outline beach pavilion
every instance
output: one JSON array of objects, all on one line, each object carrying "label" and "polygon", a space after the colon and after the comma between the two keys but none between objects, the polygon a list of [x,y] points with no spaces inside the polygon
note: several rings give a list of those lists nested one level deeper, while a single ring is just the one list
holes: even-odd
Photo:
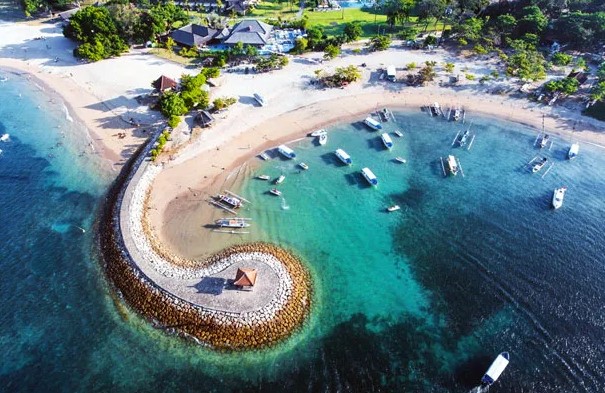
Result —
[{"label": "beach pavilion", "polygon": [[234,286],[238,286],[242,290],[245,286],[247,289],[251,289],[255,284],[257,276],[257,272],[256,269],[246,268],[238,268],[235,279],[233,283]]},{"label": "beach pavilion", "polygon": [[178,85],[176,81],[164,75],[162,75],[162,76],[153,82],[152,81],[152,86],[158,91],[161,93],[165,91],[166,90],[172,89],[172,90],[176,89],[177,85]]}]

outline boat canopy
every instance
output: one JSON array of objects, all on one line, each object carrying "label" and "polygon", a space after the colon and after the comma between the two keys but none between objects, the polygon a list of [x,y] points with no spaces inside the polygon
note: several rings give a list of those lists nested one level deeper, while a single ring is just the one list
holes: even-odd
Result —
[{"label": "boat canopy", "polygon": [[278,148],[278,152],[287,158],[292,158],[296,157],[296,155],[293,150],[288,147],[285,145],[280,145]]},{"label": "boat canopy", "polygon": [[361,170],[362,174],[368,182],[372,185],[377,185],[378,183],[377,177],[374,174],[369,168],[366,167]]},{"label": "boat canopy", "polygon": [[336,156],[344,163],[347,164],[351,164],[352,162],[351,158],[345,151],[341,149],[337,149],[335,152]]},{"label": "boat canopy", "polygon": [[376,120],[371,117],[367,117],[364,121],[365,124],[374,129],[382,129],[382,126],[379,121]]},{"label": "boat canopy", "polygon": [[482,380],[483,383],[490,384],[494,383],[499,377],[507,366],[509,362],[509,352],[501,352],[498,356],[493,362],[483,377]]},{"label": "boat canopy", "polygon": [[393,147],[393,143],[391,138],[390,137],[387,133],[383,133],[381,136],[383,142],[386,147],[389,148]]}]

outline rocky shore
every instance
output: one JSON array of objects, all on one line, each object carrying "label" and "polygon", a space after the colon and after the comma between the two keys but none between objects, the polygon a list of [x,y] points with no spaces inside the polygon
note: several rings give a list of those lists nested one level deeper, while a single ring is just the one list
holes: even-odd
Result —
[{"label": "rocky shore", "polygon": [[[124,168],[109,191],[100,226],[99,242],[104,257],[106,274],[125,301],[157,326],[170,332],[191,338],[201,344],[224,350],[241,350],[265,347],[286,339],[303,324],[310,311],[312,296],[311,276],[301,261],[291,253],[275,245],[264,243],[254,243],[230,247],[203,261],[187,267],[177,266],[156,253],[143,228],[145,203],[148,185],[160,168],[147,164],[144,160],[149,147],[143,147]],[[199,277],[224,269],[234,263],[244,260],[252,260],[264,262],[275,271],[280,280],[274,284],[279,287],[270,302],[259,309],[240,312],[229,312],[218,309],[212,309],[186,300],[167,291],[142,270],[132,256],[136,254],[146,259],[163,275],[176,278]],[[131,181],[136,182],[128,205],[129,221],[133,229],[128,237],[142,248],[132,252],[125,246],[123,227],[120,223],[120,216],[124,211],[122,204],[126,189]],[[135,179],[133,174],[142,169],[142,175]]]}]

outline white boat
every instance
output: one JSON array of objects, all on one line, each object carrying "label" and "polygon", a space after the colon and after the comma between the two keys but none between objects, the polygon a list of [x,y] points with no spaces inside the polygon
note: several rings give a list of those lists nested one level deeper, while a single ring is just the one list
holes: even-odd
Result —
[{"label": "white boat", "polygon": [[315,137],[317,137],[327,133],[325,129],[320,129],[315,131],[311,133],[310,132],[310,136]]},{"label": "white boat", "polygon": [[306,163],[302,162],[298,164],[300,168],[301,167],[304,170],[308,170],[309,168],[309,167]]},{"label": "white boat", "polygon": [[365,124],[369,127],[374,130],[381,130],[382,128],[382,124],[376,120],[371,117],[367,117],[364,121]]},{"label": "white boat", "polygon": [[318,136],[318,143],[321,145],[325,145],[327,142],[327,133],[324,133]]},{"label": "white boat", "polygon": [[296,156],[295,152],[291,149],[285,145],[280,145],[278,148],[278,152],[285,157],[291,159],[295,158]]},{"label": "white boat", "polygon": [[438,116],[442,114],[442,111],[440,106],[438,102],[433,102],[435,103],[431,104],[429,109],[430,109],[432,117],[433,116]]},{"label": "white boat", "polygon": [[266,161],[271,159],[270,158],[268,154],[264,152],[259,155],[259,157],[264,160]]},{"label": "white boat", "polygon": [[338,149],[335,151],[335,155],[344,163],[348,165],[351,165],[352,163],[351,157],[343,150],[342,149]]},{"label": "white boat", "polygon": [[285,177],[284,175],[281,175],[275,180],[275,184],[279,184],[283,183],[284,179],[285,181]]},{"label": "white boat", "polygon": [[365,167],[366,168],[362,168],[361,172],[364,178],[367,180],[370,185],[374,186],[378,185],[378,180],[376,176],[374,174],[369,168]]},{"label": "white boat", "polygon": [[261,106],[265,106],[267,105],[267,101],[259,94],[255,93],[254,92],[253,97]]},{"label": "white boat", "polygon": [[453,176],[457,175],[459,169],[457,160],[456,159],[453,155],[449,155],[447,159],[448,172],[449,171]]},{"label": "white boat", "polygon": [[577,143],[573,143],[569,149],[567,156],[568,159],[573,159],[577,157],[579,150],[579,143],[575,142]]},{"label": "white boat", "polygon": [[384,133],[380,135],[383,143],[387,149],[391,149],[393,147],[393,143],[388,133]]},{"label": "white boat", "polygon": [[407,163],[407,160],[403,158],[398,156],[398,157],[395,158],[395,162],[396,161],[400,163],[405,163],[403,164]]},{"label": "white boat", "polygon": [[543,133],[539,139],[539,147],[542,148],[546,147],[550,139],[550,136],[547,134]]},{"label": "white boat", "polygon": [[554,190],[552,202],[554,209],[558,209],[562,206],[564,197],[567,190],[567,187],[563,186],[564,187],[557,188]]},{"label": "white boat", "polygon": [[467,144],[468,138],[470,135],[470,130],[467,129],[464,133],[462,133],[458,139],[458,146],[462,147],[466,145]]},{"label": "white boat", "polygon": [[238,208],[242,206],[242,201],[238,198],[226,195],[220,194],[219,194],[214,198],[216,199],[220,202],[221,202],[228,205],[229,206],[234,208]]},{"label": "white boat", "polygon": [[394,205],[387,208],[388,213],[389,212],[391,212],[395,211],[400,210],[400,206],[398,205]]},{"label": "white boat", "polygon": [[0,135],[0,141],[5,142],[9,141],[10,135],[7,133],[4,134],[3,133],[1,137]]},{"label": "white boat", "polygon": [[452,119],[455,121],[459,121],[462,117],[463,112],[462,111],[460,108],[456,108],[453,112]]},{"label": "white boat", "polygon": [[508,352],[501,352],[497,357],[490,366],[482,378],[481,382],[486,385],[490,385],[496,382],[509,363],[510,358]]},{"label": "white boat", "polygon": [[257,179],[261,180],[265,180],[265,181],[270,179],[270,176],[266,175],[259,175],[258,174]]},{"label": "white boat", "polygon": [[397,130],[396,131],[395,129],[394,134],[399,137],[403,137],[403,133],[401,131]]},{"label": "white boat", "polygon": [[246,221],[245,219],[239,218],[222,218],[217,220],[216,219],[215,224],[220,227],[237,228],[243,228],[250,227],[251,224]]},{"label": "white boat", "polygon": [[270,193],[277,196],[281,196],[282,192],[274,188],[269,191]]},{"label": "white boat", "polygon": [[544,167],[548,160],[546,157],[543,157],[535,162],[532,167],[532,173],[536,173],[538,172]]}]

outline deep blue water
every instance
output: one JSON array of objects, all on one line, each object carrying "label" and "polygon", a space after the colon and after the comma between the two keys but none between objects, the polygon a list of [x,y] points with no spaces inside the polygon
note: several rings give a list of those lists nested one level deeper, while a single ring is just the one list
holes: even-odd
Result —
[{"label": "deep blue water", "polygon": [[[448,147],[459,126],[431,119],[418,112],[398,112],[398,128],[405,130],[404,138],[392,137],[397,146],[391,154],[380,147],[376,134],[356,125],[333,126],[326,148],[314,146],[307,140],[293,145],[311,169],[300,174],[288,161],[271,161],[259,170],[272,174],[287,173],[283,200],[262,194],[267,185],[253,180],[243,185],[245,194],[268,202],[253,204],[259,236],[293,248],[308,261],[317,280],[316,306],[309,325],[292,340],[271,350],[244,354],[217,354],[162,334],[114,299],[104,277],[94,241],[95,219],[111,176],[102,160],[88,148],[89,137],[82,126],[70,121],[61,102],[24,79],[0,70],[10,80],[0,84],[0,134],[10,132],[11,140],[0,144],[1,242],[0,391],[100,391],[321,391],[466,392],[472,387],[498,352],[510,350],[512,362],[492,392],[605,392],[604,228],[605,158],[601,149],[582,144],[579,158],[571,163],[562,158],[570,140],[558,139],[547,154],[556,164],[544,179],[522,168],[538,152],[531,146],[536,133],[527,128],[490,119],[473,118],[477,137],[470,152]],[[460,158],[466,177],[442,178],[437,159],[452,152]],[[555,212],[548,207],[553,187],[565,184],[569,188],[564,207]],[[329,153],[338,145],[351,153],[356,163],[351,168],[338,166]],[[377,189],[366,188],[357,172],[364,165],[370,166],[382,181]],[[395,202],[402,210],[389,215],[381,210]],[[396,164],[389,159],[398,154],[407,158],[408,165]]]}]

